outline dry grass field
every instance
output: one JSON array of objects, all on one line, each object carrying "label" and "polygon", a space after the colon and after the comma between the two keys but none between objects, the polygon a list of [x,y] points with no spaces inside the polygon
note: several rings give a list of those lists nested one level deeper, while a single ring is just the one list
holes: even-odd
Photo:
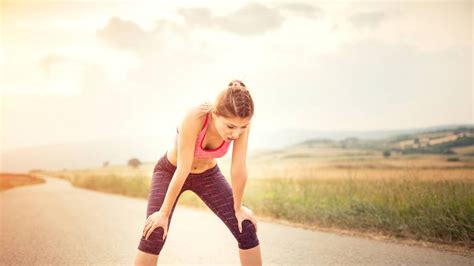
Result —
[{"label": "dry grass field", "polygon": [[[425,180],[474,180],[474,156],[465,156],[459,155],[459,161],[447,161],[450,156],[444,155],[395,155],[385,159],[380,153],[352,150],[348,151],[339,149],[329,148],[327,149],[319,149],[315,152],[293,150],[289,152],[276,152],[251,155],[247,160],[248,171],[250,178],[262,179],[275,178],[299,178],[332,179],[359,178],[363,179],[392,178],[413,178]],[[63,171],[62,174],[106,176],[114,175],[123,177],[150,176],[155,162],[148,162],[137,168],[133,168],[123,165],[111,165],[107,167],[101,167],[71,171]],[[220,169],[226,174],[230,174],[230,155],[222,159],[217,159]]]},{"label": "dry grass field", "polygon": [[[288,151],[265,151],[248,155],[248,170],[249,176],[243,201],[248,206],[258,215],[313,226],[371,233],[380,233],[398,238],[420,240],[472,248],[474,237],[474,157],[461,155],[408,155],[394,154],[386,158],[379,152],[364,150],[352,150],[329,148],[312,149],[292,149]],[[71,171],[52,172],[48,174],[69,180],[76,186],[147,199],[151,175],[155,161],[136,168],[113,165],[103,168],[95,168]],[[207,208],[193,193],[185,192],[179,200],[180,204],[201,208]],[[230,155],[218,160],[219,166],[230,182]]]},{"label": "dry grass field", "polygon": [[2,173],[0,173],[0,191],[1,191],[19,186],[31,185],[36,184],[44,183],[45,181],[44,179],[37,177],[33,175],[25,174],[24,174]]}]

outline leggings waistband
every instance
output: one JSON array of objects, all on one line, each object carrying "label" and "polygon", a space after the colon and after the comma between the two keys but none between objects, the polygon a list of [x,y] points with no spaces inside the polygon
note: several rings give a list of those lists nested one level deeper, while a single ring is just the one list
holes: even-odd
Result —
[{"label": "leggings waistband", "polygon": [[[165,154],[161,156],[156,165],[155,164],[154,172],[158,166],[159,167],[168,171],[173,172],[178,168],[175,166],[168,160],[167,156],[167,152],[165,152]],[[201,177],[210,176],[216,173],[220,170],[217,164],[211,168],[208,169],[203,172],[199,173],[189,173],[188,177]]]}]

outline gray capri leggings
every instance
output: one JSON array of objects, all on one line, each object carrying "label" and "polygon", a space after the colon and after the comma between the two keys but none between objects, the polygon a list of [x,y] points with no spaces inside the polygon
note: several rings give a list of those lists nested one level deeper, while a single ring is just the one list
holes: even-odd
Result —
[{"label": "gray capri leggings", "polygon": [[[208,169],[200,174],[190,173],[175,201],[169,216],[168,225],[169,230],[172,217],[176,204],[181,194],[187,190],[191,190],[201,198],[204,202],[225,224],[229,229],[237,241],[239,249],[249,249],[259,245],[259,241],[253,223],[249,220],[242,221],[242,233],[239,232],[233,204],[233,196],[231,187],[216,164],[213,168]],[[146,218],[161,208],[168,188],[176,168],[167,158],[165,153],[158,161],[154,167],[148,199],[147,211]],[[146,240],[144,236],[141,237],[138,247],[139,250],[156,255],[160,253],[166,240],[162,238],[164,232],[163,228],[157,227]]]}]

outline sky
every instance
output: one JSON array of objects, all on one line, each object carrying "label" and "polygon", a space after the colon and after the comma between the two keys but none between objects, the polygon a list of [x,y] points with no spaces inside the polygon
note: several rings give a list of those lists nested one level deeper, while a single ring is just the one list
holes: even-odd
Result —
[{"label": "sky", "polygon": [[3,152],[21,147],[114,137],[155,136],[172,140],[176,127],[187,108],[204,101],[212,101],[231,79],[241,79],[248,87],[255,103],[255,111],[250,142],[256,142],[273,130],[382,130],[425,127],[449,124],[472,124],[474,118],[472,75],[473,50],[472,1],[196,1],[2,1],[0,8],[1,25],[0,40],[1,143]]}]

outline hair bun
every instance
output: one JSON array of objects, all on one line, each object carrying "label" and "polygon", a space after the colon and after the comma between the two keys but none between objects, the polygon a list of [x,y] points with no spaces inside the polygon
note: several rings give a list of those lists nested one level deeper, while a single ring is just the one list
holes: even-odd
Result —
[{"label": "hair bun", "polygon": [[233,88],[237,87],[233,85],[237,84],[238,85],[237,88],[241,88],[247,90],[246,86],[242,81],[238,80],[232,80],[228,85],[229,88]]}]

